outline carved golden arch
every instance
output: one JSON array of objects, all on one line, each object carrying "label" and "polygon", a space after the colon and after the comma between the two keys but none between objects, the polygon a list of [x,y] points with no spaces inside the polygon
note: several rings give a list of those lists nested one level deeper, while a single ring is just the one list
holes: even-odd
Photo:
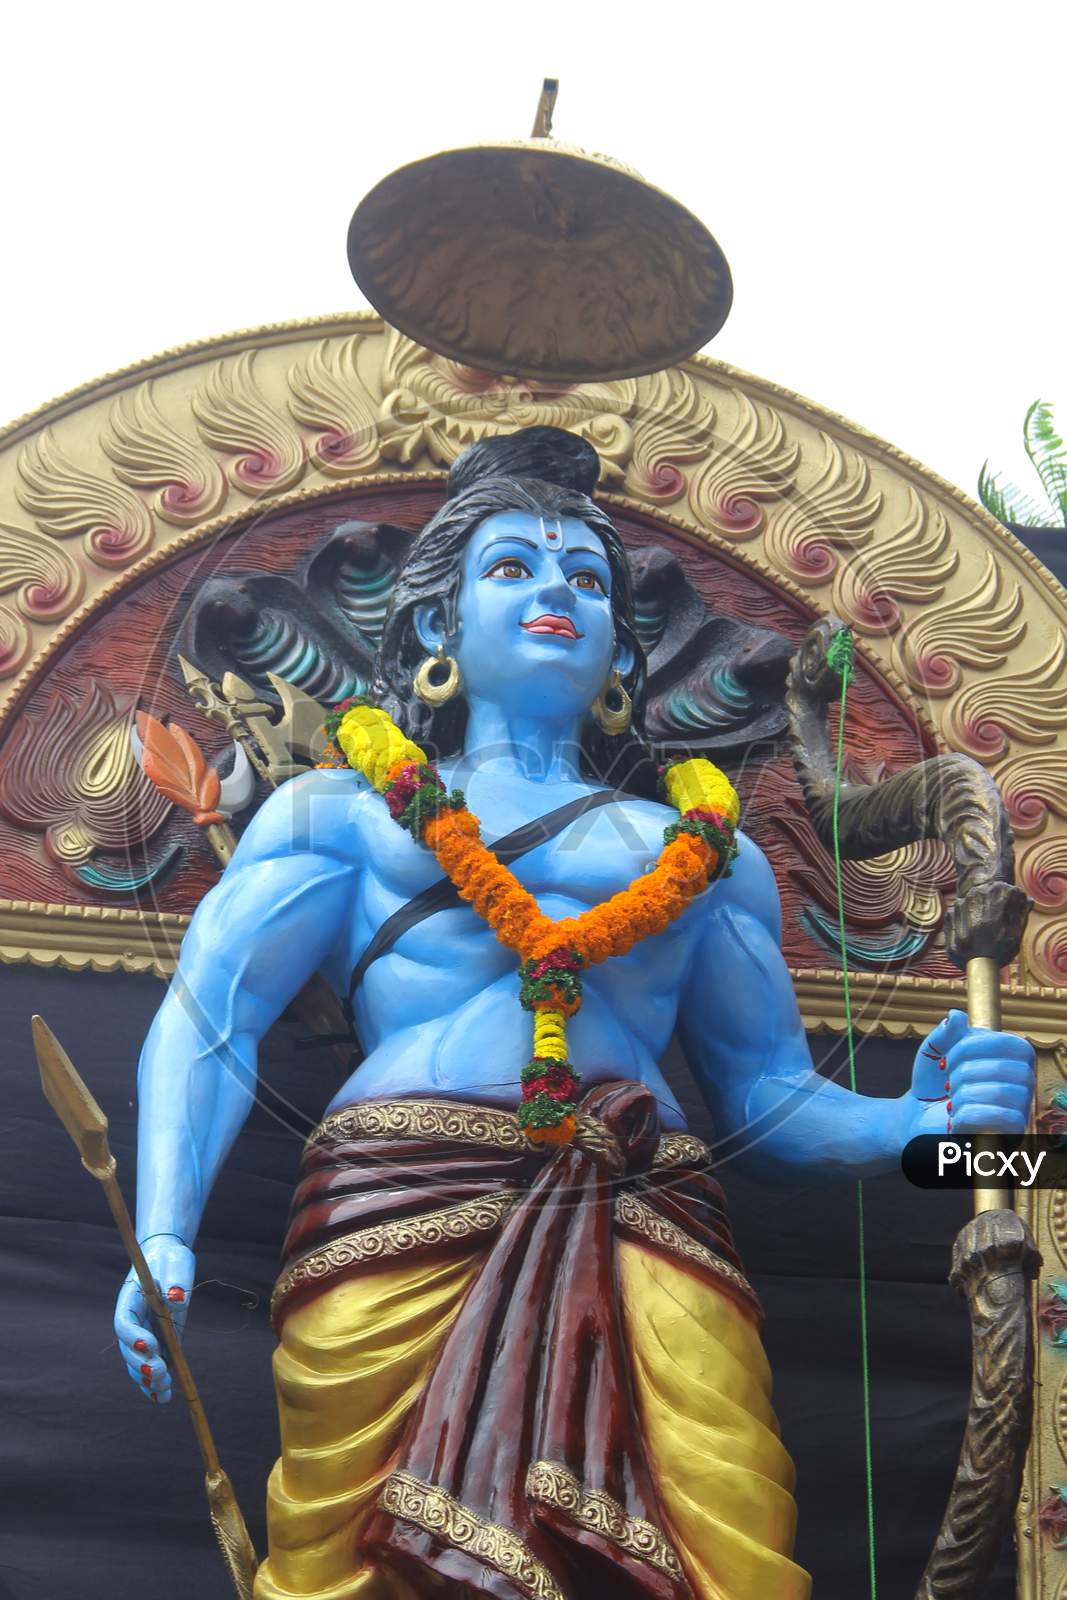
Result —
[{"label": "carved golden arch", "polygon": [[[834,610],[854,627],[859,650],[910,705],[943,750],[962,750],[989,766],[1010,804],[1017,828],[1019,877],[1036,904],[1023,949],[1005,994],[1005,1025],[1031,1038],[1041,1051],[1041,1104],[1067,1080],[1067,832],[1067,594],[1027,550],[969,498],[887,444],[783,389],[702,357],[646,378],[551,389],[477,373],[414,346],[370,314],[355,314],[240,333],[176,350],[77,389],[0,433],[0,730],[67,638],[140,575],[244,517],[352,488],[440,475],[465,446],[483,433],[550,421],[588,435],[605,462],[604,497],[717,546],[818,611]],[[165,970],[184,921],[176,915],[0,901],[0,960]],[[1067,1360],[1042,1341],[1038,1373],[1053,1401],[1038,1421],[1019,1529],[1021,1595],[1067,1597],[1067,1558],[1039,1540],[1030,1511],[1049,1485],[1067,1477]],[[864,1028],[898,1035],[923,1032],[963,990],[946,980],[856,975]],[[794,974],[807,1026],[837,1031],[843,1026],[839,973],[806,971]],[[1062,1206],[1024,1200],[1046,1262],[1067,1267],[1067,1233]]]}]

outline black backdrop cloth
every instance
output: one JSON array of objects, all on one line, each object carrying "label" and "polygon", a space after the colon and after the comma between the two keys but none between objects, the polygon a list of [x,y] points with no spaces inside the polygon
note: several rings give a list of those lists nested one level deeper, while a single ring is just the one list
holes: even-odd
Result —
[{"label": "black backdrop cloth", "polygon": [[[147,1404],[126,1375],[111,1333],[112,1302],[127,1268],[102,1195],[42,1096],[30,1042],[29,1017],[37,1010],[49,1021],[106,1110],[123,1187],[132,1206],[135,1170],[134,1074],[139,1047],[164,988],[152,977],[87,974],[13,966],[0,968],[0,1025],[4,1041],[0,1216],[2,1438],[0,1474],[0,1600],[227,1599],[230,1591],[206,1513],[198,1453],[181,1397],[164,1408]],[[862,1600],[868,1592],[855,1185],[770,1187],[726,1170],[722,1175],[740,1249],[767,1309],[765,1337],[776,1379],[776,1408],[798,1471],[799,1559],[813,1574],[815,1600]],[[969,1196],[920,1193],[895,1175],[866,1183],[877,1550],[880,1600],[910,1600],[942,1513],[962,1433],[970,1371],[966,1310],[945,1282],[952,1239],[968,1214]],[[262,1052],[263,1097],[254,1108],[211,1198],[198,1244],[198,1276],[185,1345],[221,1450],[259,1551],[265,1554],[264,1483],[277,1452],[268,1303],[302,1139],[332,1096],[344,1070],[330,1052],[293,1050],[300,1029],[283,1021],[271,1032]],[[914,1042],[865,1041],[859,1046],[859,1081],[864,1092],[898,1094],[908,1082]],[[679,1056],[667,1068],[697,1132],[709,1135],[707,1117]],[[816,1060],[836,1075],[843,1074],[843,1040],[813,1039]],[[989,1600],[1011,1600],[1013,1553],[1004,1549]]]}]

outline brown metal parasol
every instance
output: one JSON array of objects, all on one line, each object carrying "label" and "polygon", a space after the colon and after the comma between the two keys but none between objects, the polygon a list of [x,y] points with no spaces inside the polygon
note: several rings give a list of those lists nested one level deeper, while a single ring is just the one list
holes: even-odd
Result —
[{"label": "brown metal parasol", "polygon": [[614,159],[558,143],[548,137],[557,84],[546,79],[531,139],[472,146],[419,159],[385,178],[359,203],[349,227],[348,257],[355,280],[374,308],[394,327],[433,351],[482,370],[563,383],[633,377],[667,367],[692,355],[721,329],[732,303],[732,280],[724,254],[706,227],[681,204]]}]

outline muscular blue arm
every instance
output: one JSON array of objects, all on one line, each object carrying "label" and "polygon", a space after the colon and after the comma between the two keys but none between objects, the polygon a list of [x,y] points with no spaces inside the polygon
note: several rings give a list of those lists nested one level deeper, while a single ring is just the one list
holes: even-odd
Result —
[{"label": "muscular blue arm", "polygon": [[738,1160],[764,1173],[768,1162],[797,1171],[819,1171],[823,1176],[868,1176],[893,1169],[909,1134],[913,1107],[910,1094],[886,1099],[858,1095],[815,1071],[789,974],[780,947],[781,911],[771,865],[753,842],[739,834],[740,854],[730,877],[719,882],[710,892],[707,920],[682,993],[678,1029],[689,1063],[714,1117],[719,1137],[730,1135]]},{"label": "muscular blue arm", "polygon": [[691,1065],[716,1122],[718,1135],[728,1138],[735,1154],[765,1175],[769,1165],[829,1178],[869,1176],[894,1169],[905,1144],[918,1134],[946,1134],[949,1116],[955,1136],[987,1131],[1017,1136],[1025,1131],[1034,1089],[1034,1050],[1019,1036],[969,1026],[964,1012],[954,1009],[929,1032],[916,1054],[910,1083],[898,1097],[882,1098],[857,1094],[814,1071],[791,980],[780,950],[781,907],[771,867],[752,841],[739,834],[740,854],[731,877],[716,884],[708,894],[706,918],[682,992],[678,1028]]},{"label": "muscular blue arm", "polygon": [[183,943],[178,970],[146,1040],[138,1068],[139,1115],[137,1229],[140,1238],[169,1233],[191,1246],[212,1184],[249,1111],[255,1091],[257,1046],[264,1033],[337,942],[350,904],[355,872],[352,777],[323,771],[289,782],[263,805],[251,823],[221,879],[199,905]]},{"label": "muscular blue arm", "polygon": [[[219,884],[201,901],[182,945],[179,968],[145,1042],[138,1070],[138,1232],[148,1264],[179,1328],[184,1325],[196,1272],[191,1246],[212,1184],[251,1107],[257,1076],[258,1041],[297,991],[333,950],[344,929],[358,863],[356,775],[323,771],[289,782],[264,804],[246,831]],[[167,1403],[173,1384],[139,1285],[131,1273],[118,1295],[113,1326],[130,1377],[149,1401]]]}]

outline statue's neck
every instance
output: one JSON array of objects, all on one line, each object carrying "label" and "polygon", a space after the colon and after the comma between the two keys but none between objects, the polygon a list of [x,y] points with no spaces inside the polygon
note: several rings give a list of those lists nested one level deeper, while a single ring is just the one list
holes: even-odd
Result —
[{"label": "statue's neck", "polygon": [[461,765],[467,770],[522,778],[539,783],[576,783],[582,781],[579,766],[580,717],[552,718],[513,714],[497,705],[471,697]]}]

